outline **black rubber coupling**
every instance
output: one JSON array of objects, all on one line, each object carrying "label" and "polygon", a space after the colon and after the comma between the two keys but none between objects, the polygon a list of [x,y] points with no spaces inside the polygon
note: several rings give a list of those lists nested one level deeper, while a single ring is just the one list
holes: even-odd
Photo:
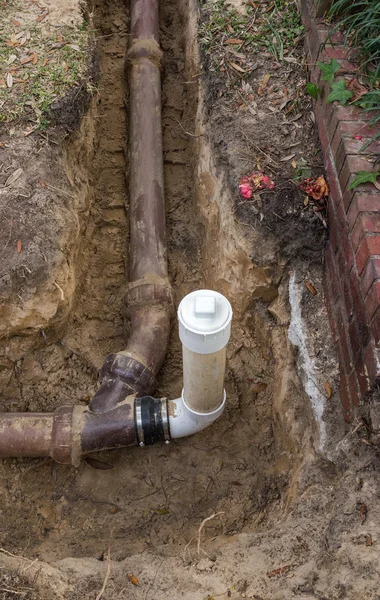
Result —
[{"label": "black rubber coupling", "polygon": [[138,446],[152,445],[158,442],[164,442],[168,443],[170,440],[170,434],[168,408],[167,398],[154,398],[150,396],[135,398],[134,407],[135,430],[136,436],[136,442]]}]

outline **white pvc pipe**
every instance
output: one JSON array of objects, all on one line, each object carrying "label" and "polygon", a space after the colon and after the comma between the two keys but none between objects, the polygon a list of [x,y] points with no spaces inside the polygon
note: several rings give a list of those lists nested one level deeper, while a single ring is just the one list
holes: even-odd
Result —
[{"label": "white pvc pipe", "polygon": [[169,401],[169,419],[170,435],[172,439],[175,439],[188,436],[197,433],[201,431],[213,423],[216,419],[220,417],[224,410],[226,401],[225,391],[223,400],[219,407],[212,412],[206,413],[202,413],[196,412],[190,409],[182,397],[174,400]]},{"label": "white pvc pipe", "polygon": [[225,297],[217,292],[209,290],[201,290],[190,293],[182,301],[178,309],[179,333],[183,346],[183,378],[184,384],[181,398],[169,402],[169,422],[171,437],[176,438],[187,436],[202,430],[216,420],[223,412],[226,400],[224,385],[226,358],[226,346],[230,337],[232,313],[231,305]]}]

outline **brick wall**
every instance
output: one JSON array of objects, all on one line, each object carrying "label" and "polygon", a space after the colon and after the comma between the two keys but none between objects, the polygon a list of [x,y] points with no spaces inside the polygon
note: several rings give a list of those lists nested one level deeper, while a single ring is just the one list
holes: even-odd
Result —
[{"label": "brick wall", "polygon": [[347,189],[358,170],[372,170],[371,156],[380,152],[380,143],[374,142],[366,149],[365,154],[358,154],[362,145],[376,133],[380,133],[380,127],[370,129],[368,125],[369,114],[351,106],[343,106],[335,102],[327,104],[326,99],[330,91],[330,84],[320,79],[320,70],[316,65],[316,61],[329,62],[334,56],[342,67],[336,75],[352,79],[358,71],[354,53],[344,45],[341,34],[336,34],[328,40],[328,29],[318,14],[318,0],[302,0],[303,21],[306,29],[305,43],[310,73],[310,80],[318,85],[321,90],[321,96],[316,103],[315,112],[330,191],[328,207],[329,225],[329,239],[325,252],[325,294],[332,332],[339,356],[341,384],[341,395],[345,419],[351,420],[356,407],[364,396],[380,381],[380,192],[371,184],[364,184],[353,190]]}]

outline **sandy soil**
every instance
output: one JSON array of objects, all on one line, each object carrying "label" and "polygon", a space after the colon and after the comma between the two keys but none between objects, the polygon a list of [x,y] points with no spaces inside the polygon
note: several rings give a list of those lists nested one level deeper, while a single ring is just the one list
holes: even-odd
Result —
[{"label": "sandy soil", "polygon": [[[76,469],[53,464],[50,460],[5,460],[0,463],[0,598],[134,600],[244,598],[263,600],[299,598],[305,600],[378,599],[380,525],[378,450],[373,437],[361,420],[345,426],[340,407],[336,358],[331,343],[323,297],[322,252],[326,231],[292,178],[291,160],[304,158],[317,174],[321,159],[308,100],[296,120],[265,108],[272,99],[258,94],[252,106],[226,96],[223,75],[209,72],[205,55],[199,54],[197,36],[199,12],[195,2],[164,1],[161,7],[161,41],[165,56],[163,79],[164,162],[170,275],[177,302],[189,291],[206,286],[224,292],[232,302],[235,314],[226,381],[228,407],[222,419],[204,433],[169,445],[105,453],[98,457],[111,468],[97,470],[85,461]],[[0,196],[8,228],[1,233],[4,259],[0,292],[4,300],[2,317],[1,410],[50,410],[64,403],[87,403],[98,386],[98,370],[107,353],[121,349],[130,330],[123,303],[128,273],[127,127],[128,105],[124,63],[129,18],[122,0],[110,2],[94,2],[93,13],[99,84],[78,127],[68,135],[61,125],[50,128],[43,139],[37,132],[25,138],[5,128]],[[240,177],[258,168],[269,169],[276,182],[275,192],[261,195],[261,205],[243,204],[236,188]],[[177,397],[181,387],[180,344],[174,322],[168,355],[160,375],[158,393]],[[297,88],[306,75],[299,63],[274,69],[275,84]],[[255,90],[274,60],[262,54],[248,84]],[[11,189],[5,185],[9,173],[22,163],[23,173]],[[67,19],[77,18],[78,4],[67,3]],[[295,142],[294,158],[281,162]],[[311,295],[304,282],[313,284],[318,294]],[[334,394],[327,400],[325,382],[331,386]],[[17,252],[17,239],[22,239],[22,252]]]}]

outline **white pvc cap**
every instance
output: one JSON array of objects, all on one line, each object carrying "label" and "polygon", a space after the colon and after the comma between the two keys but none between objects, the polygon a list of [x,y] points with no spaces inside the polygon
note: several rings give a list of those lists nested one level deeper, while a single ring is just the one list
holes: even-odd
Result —
[{"label": "white pvc cap", "polygon": [[199,290],[188,294],[181,302],[178,309],[179,329],[179,334],[182,344],[187,348],[193,352],[201,354],[208,354],[216,352],[222,349],[228,342],[230,337],[232,314],[233,316],[232,308],[228,300],[221,294],[217,292],[209,290]]}]

